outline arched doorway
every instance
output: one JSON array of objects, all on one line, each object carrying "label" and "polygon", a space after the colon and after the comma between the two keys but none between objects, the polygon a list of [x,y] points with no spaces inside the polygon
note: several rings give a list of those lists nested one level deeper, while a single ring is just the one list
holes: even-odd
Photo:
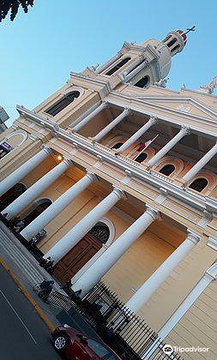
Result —
[{"label": "arched doorway", "polygon": [[25,227],[29,224],[37,217],[48,207],[52,204],[52,201],[49,199],[41,199],[37,201],[36,201],[32,210],[24,217],[22,218],[25,224],[24,228]]},{"label": "arched doorway", "polygon": [[81,239],[79,243],[72,248],[59,262],[55,268],[53,275],[59,283],[64,283],[71,279],[97,252],[101,249],[103,244],[105,244],[108,240],[110,235],[110,231],[107,225],[101,222],[99,222]]},{"label": "arched doorway", "polygon": [[3,195],[1,196],[0,203],[0,211],[2,211],[4,209],[20,196],[21,194],[25,192],[27,188],[26,187],[24,184],[20,183],[17,183]]}]

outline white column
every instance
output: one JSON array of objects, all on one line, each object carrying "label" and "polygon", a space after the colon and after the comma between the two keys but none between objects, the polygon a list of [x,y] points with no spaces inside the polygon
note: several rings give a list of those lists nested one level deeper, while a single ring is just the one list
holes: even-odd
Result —
[{"label": "white column", "polygon": [[94,181],[98,178],[93,174],[89,172],[64,193],[55,201],[42,213],[36,218],[26,227],[22,230],[20,234],[27,240],[29,240],[48,224],[59,214],[83,191]]},{"label": "white column", "polygon": [[130,114],[130,109],[125,109],[123,112],[112,121],[96,135],[92,138],[92,140],[98,142],[100,140],[107,134],[117,125],[127,116]]},{"label": "white column", "polygon": [[86,117],[79,123],[76,126],[72,127],[72,131],[74,132],[77,132],[82,128],[90,121],[99,113],[105,109],[108,105],[106,102],[104,102],[91,113]]},{"label": "white column", "polygon": [[217,278],[217,263],[215,263],[208,269],[207,269],[204,275],[186,297],[180,305],[158,332],[158,337],[148,349],[142,354],[141,359],[146,360],[151,359],[153,354],[160,344],[172,330],[189,309],[203,292],[210,283]]},{"label": "white column", "polygon": [[118,188],[114,188],[114,190],[85,216],[62,238],[44,255],[44,258],[48,258],[49,256],[53,259],[55,263],[57,262],[73,248],[104,215],[124,196],[124,192]]},{"label": "white column", "polygon": [[128,301],[126,304],[126,307],[135,312],[137,312],[144,306],[147,301],[158,288],[167,278],[171,273],[174,268],[183,260],[191,249],[197,244],[200,239],[198,235],[189,231],[188,235],[182,244],[163,262],[160,266],[149,278],[136,292]]},{"label": "white column", "polygon": [[144,214],[139,217],[114,243],[108,248],[84,274],[73,284],[72,288],[74,291],[82,289],[82,297],[86,295],[91,289],[106,273],[118,260],[127,250],[138,238],[156,218],[158,216],[158,212],[151,208],[147,208]]},{"label": "white column", "polygon": [[152,167],[165,155],[167,154],[169,150],[170,150],[185,136],[190,134],[190,133],[189,129],[183,126],[182,128],[174,138],[173,138],[159,151],[157,153],[154,157],[151,158],[147,164],[147,166],[151,168]]},{"label": "white column", "polygon": [[192,180],[197,173],[215,156],[216,153],[217,155],[217,144],[215,144],[198,162],[184,175],[183,180],[187,183]]},{"label": "white column", "polygon": [[147,123],[145,124],[135,133],[119,148],[116,150],[116,154],[122,153],[128,148],[136,141],[152,126],[157,122],[157,118],[155,117],[151,117]]},{"label": "white column", "polygon": [[203,292],[210,283],[217,278],[217,263],[214,263],[211,267],[207,269],[204,275],[188,295],[166,323],[160,330],[158,334],[161,339],[164,339],[179,321],[184,315],[192,305]]},{"label": "white column", "polygon": [[28,160],[26,162],[13,172],[0,183],[0,196],[1,196],[5,193],[24,177],[30,172],[39,164],[49,155],[51,154],[51,150],[45,146],[43,146],[42,150],[41,150]]},{"label": "white column", "polygon": [[70,160],[64,160],[56,166],[41,178],[28,189],[14,201],[7,207],[3,210],[3,213],[8,215],[5,217],[9,220],[14,217],[27,206],[41,193],[63,174],[67,168],[71,166],[72,164]]}]

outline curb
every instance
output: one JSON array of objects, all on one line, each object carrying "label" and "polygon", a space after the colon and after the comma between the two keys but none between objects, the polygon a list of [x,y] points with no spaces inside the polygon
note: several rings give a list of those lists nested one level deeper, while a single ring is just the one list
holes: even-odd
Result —
[{"label": "curb", "polygon": [[37,312],[41,318],[45,323],[52,332],[55,328],[47,317],[44,313],[36,303],[34,299],[31,296],[21,284],[14,274],[10,269],[6,263],[5,263],[1,257],[0,258],[0,263],[3,267],[8,273],[13,280],[17,285],[26,298],[32,305]]}]

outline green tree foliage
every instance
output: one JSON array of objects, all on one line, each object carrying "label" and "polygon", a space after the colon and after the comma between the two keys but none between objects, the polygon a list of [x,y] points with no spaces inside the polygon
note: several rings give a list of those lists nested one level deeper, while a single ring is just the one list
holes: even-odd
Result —
[{"label": "green tree foliage", "polygon": [[10,20],[13,21],[18,13],[19,7],[22,7],[23,10],[26,14],[28,11],[28,7],[33,5],[34,0],[0,0],[0,22],[4,19],[5,19],[9,12],[10,14]]}]

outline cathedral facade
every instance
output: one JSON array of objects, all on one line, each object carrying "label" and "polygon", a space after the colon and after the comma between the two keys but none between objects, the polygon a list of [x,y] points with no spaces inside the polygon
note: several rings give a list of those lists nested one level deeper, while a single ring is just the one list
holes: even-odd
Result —
[{"label": "cathedral facade", "polygon": [[[47,235],[36,244],[44,259],[51,258],[55,263],[54,277],[61,284],[71,279],[73,291],[81,290],[82,298],[101,280],[109,287],[128,308],[137,314],[158,333],[160,338],[173,346],[206,348],[210,350],[183,355],[185,359],[214,360],[217,356],[216,338],[217,322],[217,261],[217,100],[213,93],[216,79],[197,90],[182,88],[180,92],[166,89],[166,78],[170,69],[172,57],[182,51],[187,41],[187,35],[180,30],[170,32],[163,41],[151,39],[138,45],[125,42],[119,52],[102,66],[89,67],[80,73],[72,72],[65,85],[33,110],[17,105],[19,117],[10,128],[0,134],[1,181],[0,185],[1,213],[9,221],[19,216],[23,223],[20,234],[27,243],[44,229]],[[151,353],[144,355],[144,359],[151,359]]]}]

